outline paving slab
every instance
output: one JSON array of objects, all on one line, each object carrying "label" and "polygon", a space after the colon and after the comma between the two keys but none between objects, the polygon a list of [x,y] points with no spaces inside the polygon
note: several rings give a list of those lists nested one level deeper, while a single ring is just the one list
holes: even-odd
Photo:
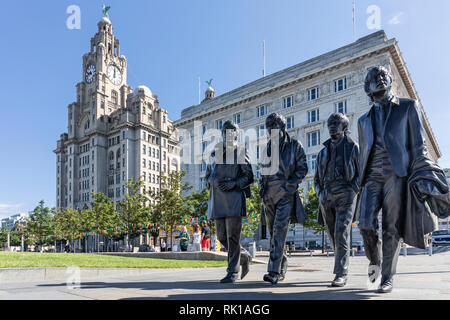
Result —
[{"label": "paving slab", "polygon": [[[413,300],[450,300],[450,251],[430,256],[424,254],[420,255],[400,256],[392,294],[376,294],[375,289],[368,285],[367,274],[368,260],[363,256],[350,257],[350,271],[347,286],[343,288],[331,288],[329,282],[333,279],[332,275],[334,256],[293,256],[288,259],[289,267],[285,281],[274,286],[262,280],[267,268],[265,264],[252,265],[249,273],[244,280],[240,280],[233,284],[220,284],[218,280],[226,274],[225,268],[155,269],[141,275],[114,275],[90,279],[81,277],[79,288],[72,289],[67,286],[66,281],[42,281],[23,283],[0,283],[0,299],[72,299],[76,300],[87,299],[113,300],[122,299],[129,300],[156,299],[221,300],[279,300]],[[267,262],[267,256],[259,256],[258,259]]]}]

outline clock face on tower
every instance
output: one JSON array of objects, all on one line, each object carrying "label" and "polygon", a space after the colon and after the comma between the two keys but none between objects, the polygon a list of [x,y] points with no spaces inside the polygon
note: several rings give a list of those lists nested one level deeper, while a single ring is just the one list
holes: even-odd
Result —
[{"label": "clock face on tower", "polygon": [[85,74],[85,82],[89,84],[93,82],[95,71],[96,73],[96,69],[95,65],[91,64],[87,67]]},{"label": "clock face on tower", "polygon": [[107,75],[111,82],[115,85],[119,85],[122,81],[122,76],[120,71],[117,66],[111,64],[111,65],[108,66],[107,71]]}]

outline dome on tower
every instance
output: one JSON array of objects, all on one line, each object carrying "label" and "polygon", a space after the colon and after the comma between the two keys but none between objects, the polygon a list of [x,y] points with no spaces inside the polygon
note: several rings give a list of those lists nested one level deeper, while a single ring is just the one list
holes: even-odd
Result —
[{"label": "dome on tower", "polygon": [[141,85],[134,89],[133,94],[134,95],[142,95],[150,97],[152,97],[152,93],[150,89],[146,86],[145,85]]},{"label": "dome on tower", "polygon": [[215,95],[215,91],[214,90],[210,85],[205,92],[205,99],[202,101],[214,99]]},{"label": "dome on tower", "polygon": [[111,22],[107,17],[103,17],[101,21],[101,22],[105,22],[106,23],[111,24]]},{"label": "dome on tower", "polygon": [[98,47],[103,47],[104,49],[105,46],[103,42],[100,42],[98,45]]}]

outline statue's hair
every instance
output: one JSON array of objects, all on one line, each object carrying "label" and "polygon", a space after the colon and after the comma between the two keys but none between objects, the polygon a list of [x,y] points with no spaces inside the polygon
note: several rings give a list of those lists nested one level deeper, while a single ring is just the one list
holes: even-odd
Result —
[{"label": "statue's hair", "polygon": [[349,125],[349,121],[348,117],[344,114],[340,113],[334,113],[332,114],[331,114],[327,121],[327,124],[334,120],[339,120],[343,125],[344,133],[346,136],[350,134]]},{"label": "statue's hair", "polygon": [[229,120],[228,120],[224,122],[222,126],[222,132],[225,132],[227,130],[233,130],[237,131],[239,130],[239,126],[235,123]]},{"label": "statue's hair", "polygon": [[269,127],[271,127],[273,123],[275,123],[283,130],[285,130],[286,126],[286,118],[282,115],[278,113],[272,113],[267,117],[265,122],[266,124],[266,128]]},{"label": "statue's hair", "polygon": [[366,76],[364,84],[364,89],[367,95],[372,99],[370,89],[370,83],[372,79],[380,73],[382,72],[385,73],[390,79],[392,83],[392,75],[388,69],[383,66],[379,66],[371,69],[369,71]]}]

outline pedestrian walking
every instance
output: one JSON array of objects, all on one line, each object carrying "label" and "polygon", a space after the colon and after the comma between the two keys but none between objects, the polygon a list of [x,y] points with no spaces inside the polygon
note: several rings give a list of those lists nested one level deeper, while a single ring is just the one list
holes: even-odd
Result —
[{"label": "pedestrian walking", "polygon": [[201,229],[199,225],[194,225],[193,242],[193,250],[196,251],[201,251],[201,242],[202,236]]},{"label": "pedestrian walking", "polygon": [[187,250],[189,243],[189,235],[187,231],[187,229],[185,225],[184,224],[182,228],[182,232],[177,238],[181,239],[180,240],[180,247],[181,251],[187,251]]},{"label": "pedestrian walking", "polygon": [[209,251],[210,245],[210,239],[211,233],[206,221],[204,221],[203,220],[202,225],[201,234],[202,232],[201,245],[202,251]]}]

